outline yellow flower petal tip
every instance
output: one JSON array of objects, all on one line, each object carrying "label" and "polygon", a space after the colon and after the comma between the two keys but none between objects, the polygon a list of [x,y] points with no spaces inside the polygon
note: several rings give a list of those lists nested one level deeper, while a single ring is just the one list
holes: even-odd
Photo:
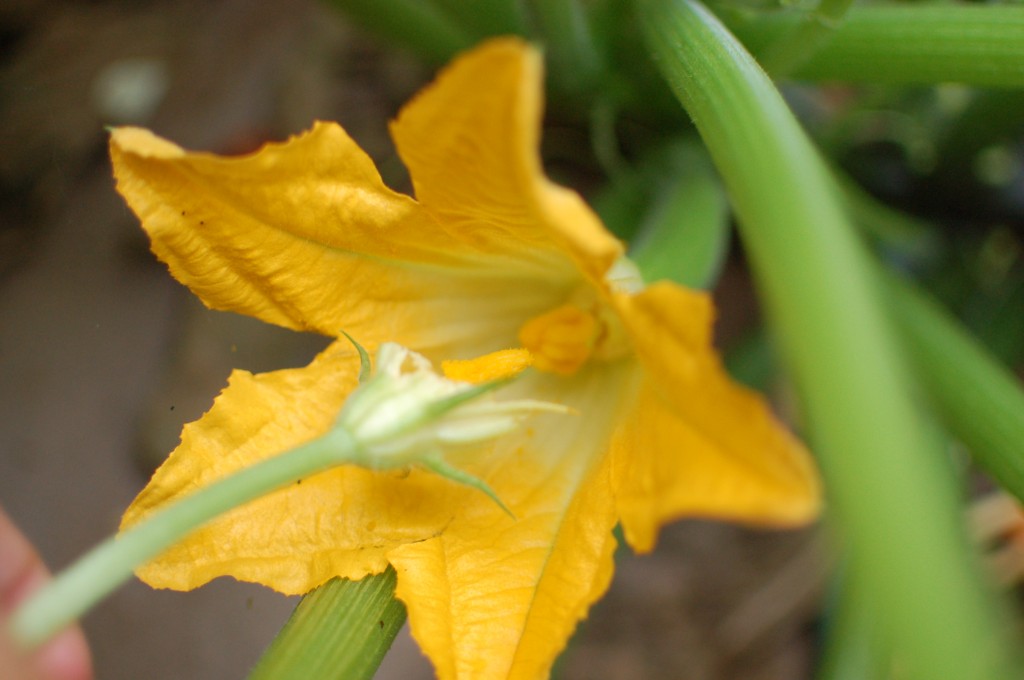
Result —
[{"label": "yellow flower petal tip", "polygon": [[497,351],[477,358],[466,360],[447,360],[442,362],[442,370],[446,378],[452,380],[477,384],[514,377],[533,364],[534,358],[527,349],[516,348]]},{"label": "yellow flower petal tip", "polygon": [[110,140],[112,146],[143,157],[160,158],[166,159],[184,156],[186,152],[179,146],[159,137],[146,129],[134,127],[117,127],[112,130]]}]

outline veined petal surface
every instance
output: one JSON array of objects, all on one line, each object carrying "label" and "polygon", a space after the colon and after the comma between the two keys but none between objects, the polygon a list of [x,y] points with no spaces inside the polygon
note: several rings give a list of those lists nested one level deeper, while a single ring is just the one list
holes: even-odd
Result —
[{"label": "veined petal surface", "polygon": [[605,230],[596,216],[575,192],[551,183],[544,174],[539,154],[543,98],[543,66],[540,54],[516,38],[493,39],[457,60],[405,107],[391,129],[399,152],[412,177],[416,196],[446,232],[469,228],[484,249],[505,252],[515,247],[517,256],[550,252],[568,253],[585,276],[598,282],[623,251],[621,244]]},{"label": "veined petal surface", "polygon": [[[303,480],[221,515],[137,571],[140,578],[154,587],[189,590],[225,574],[244,581],[258,582],[287,594],[303,594],[336,575],[356,579],[386,568],[386,552],[394,546],[435,536],[446,526],[467,497],[479,493],[425,472],[379,473],[345,465]],[[324,434],[333,423],[344,399],[355,385],[359,362],[347,341],[336,341],[307,367],[254,375],[240,370],[233,373],[228,386],[203,418],[185,427],[180,444],[125,513],[121,526],[134,524],[154,508],[177,499],[220,478]]]},{"label": "veined petal surface", "polygon": [[627,539],[638,552],[653,549],[659,525],[682,516],[703,516],[773,525],[793,525],[811,521],[820,510],[820,482],[808,451],[776,420],[763,397],[730,379],[710,344],[711,308],[708,296],[662,281],[634,295],[616,295],[616,306],[647,375],[636,401],[613,440],[618,497]]},{"label": "veined petal surface", "polygon": [[140,128],[119,128],[111,136],[111,153],[120,192],[139,217],[159,258],[210,307],[247,314],[281,326],[336,336],[342,328],[372,349],[383,340],[398,341],[425,352],[442,343],[436,331],[450,324],[459,340],[474,340],[465,334],[467,321],[481,319],[512,334],[521,314],[550,305],[559,285],[571,275],[571,262],[564,256],[515,260],[482,248],[471,224],[443,232],[416,202],[385,187],[371,161],[338,125],[319,122],[311,131],[281,144],[270,144],[252,155],[230,158],[188,152]]},{"label": "veined petal surface", "polygon": [[626,361],[616,367],[606,367],[566,380],[537,375],[528,392],[571,405],[580,412],[578,416],[541,416],[532,420],[513,451],[486,478],[519,519],[512,521],[491,504],[465,511],[437,538],[394,548],[388,556],[398,573],[397,596],[407,604],[412,633],[443,679],[546,678],[554,661],[590,605],[604,593],[611,579],[615,542],[611,533],[616,521],[607,438],[629,395],[634,368]]}]

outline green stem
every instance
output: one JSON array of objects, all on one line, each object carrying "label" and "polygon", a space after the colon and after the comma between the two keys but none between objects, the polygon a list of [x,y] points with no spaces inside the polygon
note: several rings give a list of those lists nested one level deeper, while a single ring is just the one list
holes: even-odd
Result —
[{"label": "green stem", "polygon": [[833,175],[847,214],[874,246],[889,256],[912,265],[923,263],[937,258],[942,245],[942,239],[929,223],[901,213],[878,201],[838,168],[833,168]]},{"label": "green stem", "polygon": [[826,622],[828,630],[827,640],[816,676],[819,680],[888,680],[890,674],[885,671],[887,658],[877,643],[875,627],[870,612],[864,605],[864,598],[858,596],[858,586],[847,576],[842,583],[838,583],[831,601]]},{"label": "green stem", "polygon": [[[1024,86],[1024,7],[1018,5],[916,4],[873,5],[867,4],[851,9],[826,43],[793,72],[793,76],[800,79],[903,84],[908,83],[931,84],[949,82],[961,82],[976,85],[1017,88]],[[801,20],[800,16],[788,13],[729,23],[739,38],[757,55],[793,30]]]},{"label": "green stem", "polygon": [[1024,394],[1018,380],[996,361],[940,307],[910,285],[892,274],[886,274],[884,291],[895,321],[902,332],[904,342],[937,409],[950,428],[967,446],[979,464],[1018,499],[1024,499]]},{"label": "green stem", "polygon": [[604,65],[585,11],[578,0],[532,0],[531,4],[537,24],[543,37],[550,74],[556,89],[573,99],[595,91],[604,70]]},{"label": "green stem", "polygon": [[151,515],[134,526],[102,543],[77,561],[19,607],[10,621],[12,635],[27,648],[39,645],[77,618],[130,577],[136,567],[153,558],[203,524],[223,513],[300,478],[308,476],[345,462],[354,449],[354,442],[344,429],[336,428],[326,435],[284,454],[268,459],[212,484]]},{"label": "green stem", "polygon": [[648,0],[642,3],[644,36],[667,80],[698,128],[726,184],[738,216],[742,236],[798,389],[831,495],[832,508],[850,551],[850,562],[886,645],[898,656],[908,678],[961,680],[1005,677],[1010,664],[1003,625],[981,583],[961,523],[959,500],[951,468],[916,408],[908,378],[874,290],[866,256],[843,213],[825,167],[772,83],[742,46],[701,4],[686,0]]},{"label": "green stem", "polygon": [[523,0],[473,0],[469,2],[465,0],[432,0],[433,3],[458,22],[478,41],[491,36],[515,34],[522,36],[530,35]]},{"label": "green stem", "polygon": [[356,581],[333,579],[305,596],[250,675],[248,680],[305,680],[309,678],[348,680],[371,679],[406,618],[405,608],[394,596],[396,573],[390,566],[385,572]]},{"label": "green stem", "polygon": [[475,40],[441,9],[423,0],[328,0],[334,5],[366,28],[395,43],[413,50],[421,57],[435,64],[443,64],[457,53],[471,47]]},{"label": "green stem", "polygon": [[776,39],[759,59],[763,67],[776,78],[785,76],[809,60],[831,37],[835,30],[839,27],[853,0],[821,0],[819,6],[799,20],[790,31]]},{"label": "green stem", "polygon": [[710,290],[715,286],[728,250],[730,231],[728,203],[720,182],[705,151],[696,142],[689,144],[678,143],[675,153],[680,159],[674,172],[665,179],[650,211],[644,218],[629,251],[629,256],[638,266],[646,281],[671,280],[691,288]]},{"label": "green stem", "polygon": [[[1024,393],[1019,380],[946,310],[906,280],[879,267],[881,294],[888,303],[891,318],[901,332],[901,338],[918,376],[947,428],[968,447],[974,460],[1004,488],[1024,502]],[[877,202],[848,180],[837,175],[845,195],[847,208],[858,224],[885,249],[899,257],[931,257],[938,246],[928,225]]]}]

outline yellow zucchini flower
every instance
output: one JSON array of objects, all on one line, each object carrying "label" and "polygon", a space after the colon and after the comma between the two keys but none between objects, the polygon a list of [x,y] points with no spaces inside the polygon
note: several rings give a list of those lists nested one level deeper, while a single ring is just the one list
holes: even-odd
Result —
[{"label": "yellow zucchini flower", "polygon": [[[189,152],[142,129],[120,128],[112,133],[111,150],[119,190],[142,222],[157,256],[210,307],[248,314],[279,326],[337,337],[343,329],[371,349],[393,340],[445,365],[449,378],[472,380],[480,365],[461,361],[508,348],[528,348],[535,364],[502,394],[568,405],[577,415],[535,414],[491,450],[457,463],[466,472],[484,481],[513,512],[514,518],[481,492],[417,468],[404,475],[347,466],[314,476],[222,516],[141,569],[138,576],[157,588],[191,589],[225,574],[291,594],[304,593],[335,576],[358,579],[394,565],[414,636],[442,678],[544,678],[576,625],[610,583],[616,522],[635,551],[650,551],[662,523],[689,515],[781,526],[809,522],[820,509],[819,481],[807,451],[774,419],[762,398],[730,380],[711,346],[712,306],[708,296],[663,281],[645,287],[621,247],[576,193],[551,183],[543,173],[538,148],[542,106],[542,65],[539,53],[516,39],[496,39],[459,58],[401,112],[390,131],[413,180],[415,199],[387,189],[368,156],[336,124],[318,123],[309,132],[238,159]],[[181,443],[124,515],[126,526],[159,506],[227,474],[324,434],[355,384],[360,363],[343,337],[304,367],[255,375],[237,370],[208,413],[184,429]]]}]

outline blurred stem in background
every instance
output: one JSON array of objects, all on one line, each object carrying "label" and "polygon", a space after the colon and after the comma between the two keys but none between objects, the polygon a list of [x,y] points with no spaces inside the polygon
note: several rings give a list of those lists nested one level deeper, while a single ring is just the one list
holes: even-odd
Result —
[{"label": "blurred stem in background", "polygon": [[1018,381],[986,352],[941,309],[909,284],[890,274],[880,275],[882,285],[881,292],[888,301],[893,320],[900,326],[905,344],[936,409],[956,435],[967,445],[977,461],[1000,485],[1019,499],[1024,499],[1024,457],[1020,454],[1024,441],[1024,394]]},{"label": "blurred stem in background", "polygon": [[450,15],[441,8],[422,0],[331,0],[331,4],[339,8],[365,28],[385,38],[396,45],[409,49],[422,58],[436,65],[443,64],[455,54],[472,46],[475,40],[474,36],[457,24]]},{"label": "blurred stem in background", "polygon": [[[851,8],[826,41],[794,67],[792,76],[803,80],[908,84],[921,83],[965,82],[980,86],[1018,88],[1024,85],[1024,6],[1005,5],[903,4],[862,5]],[[747,48],[756,55],[772,51],[804,21],[796,11],[756,15],[723,10],[723,18]]]},{"label": "blurred stem in background", "polygon": [[873,274],[844,214],[826,168],[767,76],[720,22],[700,4],[683,0],[649,0],[639,3],[645,37],[663,73],[695,123],[724,179],[739,220],[743,240],[800,395],[810,433],[831,493],[832,510],[848,550],[851,576],[861,586],[867,608],[907,678],[1007,678],[1012,667],[1005,627],[978,575],[964,532],[953,472],[914,402],[910,382],[873,287]]},{"label": "blurred stem in background", "polygon": [[786,76],[810,59],[819,49],[830,41],[836,28],[840,25],[853,0],[821,0],[817,6],[792,23],[788,30],[775,38],[759,56],[759,61],[764,69],[776,79]]},{"label": "blurred stem in background", "polygon": [[827,637],[819,669],[815,677],[819,680],[889,680],[890,674],[883,671],[890,657],[880,649],[876,626],[871,613],[866,605],[866,600],[858,590],[858,585],[840,574],[832,594],[829,609],[830,613],[826,630]]}]

